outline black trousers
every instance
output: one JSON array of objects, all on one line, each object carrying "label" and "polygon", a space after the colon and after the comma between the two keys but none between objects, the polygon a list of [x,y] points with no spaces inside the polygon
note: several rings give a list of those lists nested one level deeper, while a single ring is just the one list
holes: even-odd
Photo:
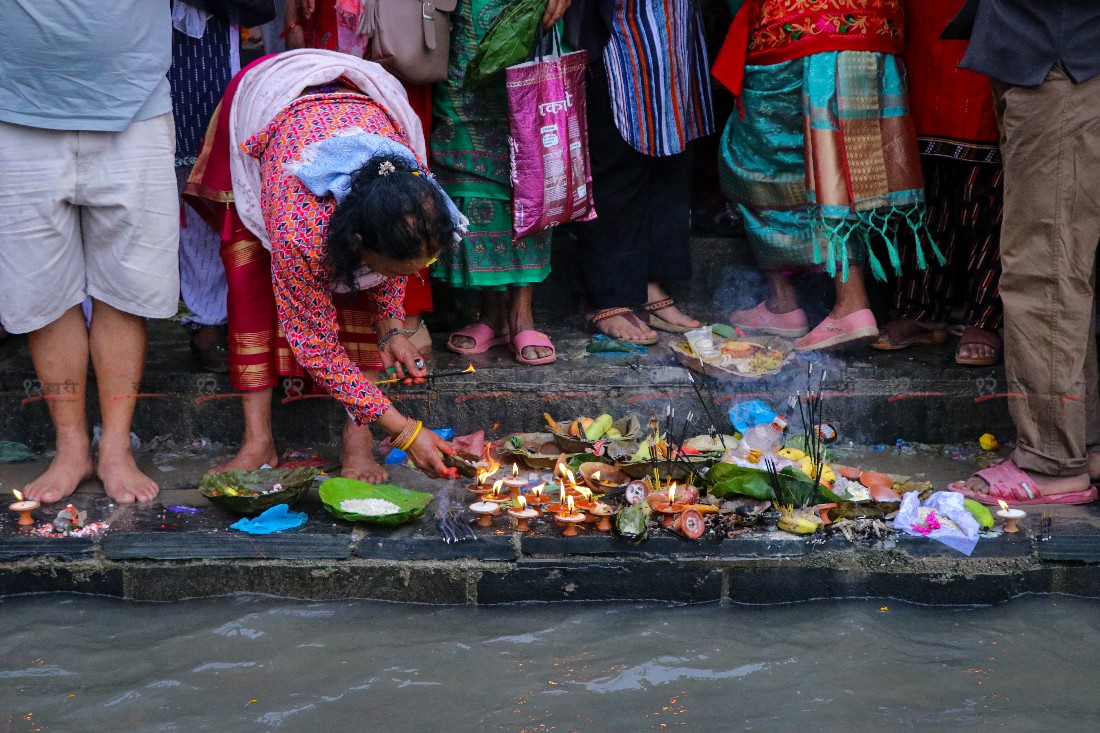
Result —
[{"label": "black trousers", "polygon": [[647,300],[647,281],[662,283],[690,278],[691,274],[688,240],[690,221],[691,162],[688,152],[666,157],[648,156],[634,149],[625,141],[615,125],[607,78],[603,63],[594,63],[587,81],[587,112],[594,201],[597,219],[574,226],[579,241],[588,305],[595,309],[642,306]]}]

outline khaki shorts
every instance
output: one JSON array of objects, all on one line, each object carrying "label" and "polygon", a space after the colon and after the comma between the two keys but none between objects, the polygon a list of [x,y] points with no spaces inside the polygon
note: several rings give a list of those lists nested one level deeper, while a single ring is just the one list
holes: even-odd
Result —
[{"label": "khaki shorts", "polygon": [[10,332],[23,333],[41,329],[84,300],[85,294],[124,312],[148,318],[166,318],[177,314],[179,294],[178,257],[179,203],[174,172],[174,125],[171,113],[134,123],[124,132],[61,131],[27,127],[0,122],[0,320]]}]

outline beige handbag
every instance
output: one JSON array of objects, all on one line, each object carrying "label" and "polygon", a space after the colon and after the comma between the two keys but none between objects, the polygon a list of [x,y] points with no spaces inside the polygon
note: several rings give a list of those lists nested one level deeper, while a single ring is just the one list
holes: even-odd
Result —
[{"label": "beige handbag", "polygon": [[456,8],[457,0],[363,0],[363,10],[359,29],[366,40],[365,58],[379,63],[400,80],[410,84],[424,84],[445,81],[447,77],[451,29],[450,14]]}]

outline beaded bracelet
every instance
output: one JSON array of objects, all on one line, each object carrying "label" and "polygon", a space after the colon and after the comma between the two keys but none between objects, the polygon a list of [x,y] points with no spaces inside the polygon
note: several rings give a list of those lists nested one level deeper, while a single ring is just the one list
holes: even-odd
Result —
[{"label": "beaded bracelet", "polygon": [[423,428],[423,423],[420,421],[416,421],[416,427],[411,436],[408,440],[401,448],[402,451],[407,451],[416,440]]}]

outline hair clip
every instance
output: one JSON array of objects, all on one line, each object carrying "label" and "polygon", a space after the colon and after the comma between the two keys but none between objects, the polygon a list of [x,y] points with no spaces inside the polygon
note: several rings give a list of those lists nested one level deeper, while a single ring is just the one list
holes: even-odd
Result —
[{"label": "hair clip", "polygon": [[378,176],[387,176],[392,173],[396,171],[394,164],[388,160],[380,164],[378,171]]}]

